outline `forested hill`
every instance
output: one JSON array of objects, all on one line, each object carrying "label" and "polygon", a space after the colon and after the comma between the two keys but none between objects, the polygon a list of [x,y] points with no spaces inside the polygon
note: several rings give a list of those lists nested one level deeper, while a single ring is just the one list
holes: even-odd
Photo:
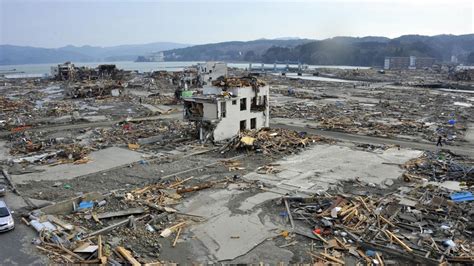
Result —
[{"label": "forested hill", "polygon": [[452,55],[456,56],[461,63],[474,64],[474,34],[466,35],[439,35],[435,36],[407,35],[392,39],[372,36],[359,38],[351,37],[337,37],[318,41],[305,39],[291,40],[260,40],[245,42],[229,42],[201,45],[166,51],[165,56],[166,61],[206,61],[210,60],[231,61],[260,62],[271,63],[288,61],[319,65],[345,65],[368,66],[382,66],[385,56],[404,56],[433,57],[440,61],[449,62]]}]

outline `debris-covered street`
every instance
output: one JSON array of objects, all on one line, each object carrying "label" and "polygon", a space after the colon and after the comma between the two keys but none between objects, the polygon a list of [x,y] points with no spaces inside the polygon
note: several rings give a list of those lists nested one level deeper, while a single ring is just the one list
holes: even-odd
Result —
[{"label": "debris-covered street", "polygon": [[[0,75],[0,164],[6,193],[5,200],[14,212],[16,231],[4,233],[26,255],[25,263],[131,265],[169,263],[257,263],[395,265],[472,264],[474,260],[474,190],[474,98],[472,81],[464,81],[465,72],[454,75],[443,70],[376,71],[372,69],[334,69],[304,70],[302,74],[229,68],[224,64],[213,64],[214,71],[201,71],[205,64],[178,71],[139,72],[122,70],[113,65],[99,65],[95,68],[77,67],[71,62],[55,66],[52,76],[41,78],[10,78]],[[9,264],[14,258],[8,257],[1,264]]]}]

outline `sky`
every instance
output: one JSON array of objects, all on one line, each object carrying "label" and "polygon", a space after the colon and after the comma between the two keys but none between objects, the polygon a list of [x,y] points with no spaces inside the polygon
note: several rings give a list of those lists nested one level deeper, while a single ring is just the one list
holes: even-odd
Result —
[{"label": "sky", "polygon": [[163,41],[190,44],[201,44],[235,40],[244,41],[264,38],[295,37],[315,39],[323,39],[338,36],[384,36],[392,38],[407,34],[435,35],[440,34],[467,34],[474,33],[474,0],[306,0],[292,1],[228,0],[212,1],[186,0],[182,1],[120,0],[0,0],[0,44],[5,44],[52,48],[74,45],[112,46],[126,44],[140,44]]}]

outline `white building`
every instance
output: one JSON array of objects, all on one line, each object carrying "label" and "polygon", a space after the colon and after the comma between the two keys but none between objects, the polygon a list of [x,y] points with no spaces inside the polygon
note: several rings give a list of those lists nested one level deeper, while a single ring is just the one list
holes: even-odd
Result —
[{"label": "white building", "polygon": [[232,137],[238,134],[240,130],[251,129],[258,129],[269,126],[269,86],[260,81],[255,78],[248,77],[239,79],[235,78],[223,80],[218,86],[204,86],[202,95],[196,95],[190,98],[184,98],[184,119],[195,122],[199,131],[199,136],[201,140],[206,140],[211,138],[215,141],[221,141]]},{"label": "white building", "polygon": [[451,63],[456,64],[458,63],[458,57],[454,55],[452,55],[451,58]]},{"label": "white building", "polygon": [[228,72],[226,63],[220,62],[208,62],[204,63],[201,63],[197,65],[198,75],[200,81],[202,85],[210,85],[212,81],[213,81],[220,77],[227,77]]}]

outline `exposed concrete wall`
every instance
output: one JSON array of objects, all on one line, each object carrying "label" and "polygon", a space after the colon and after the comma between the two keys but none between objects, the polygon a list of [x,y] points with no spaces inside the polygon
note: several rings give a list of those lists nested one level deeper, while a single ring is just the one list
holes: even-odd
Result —
[{"label": "exposed concrete wall", "polygon": [[65,200],[49,206],[44,207],[40,209],[43,213],[48,214],[68,214],[73,212],[73,203],[75,203],[77,207],[80,202],[80,198],[81,199],[85,201],[100,201],[104,199],[105,197],[100,193],[96,192],[92,192],[90,193],[84,194],[83,196],[79,196],[71,199]]},{"label": "exposed concrete wall", "polygon": [[214,120],[218,118],[218,107],[216,103],[204,103],[203,106],[203,111],[204,117],[203,115],[203,120]]},{"label": "exposed concrete wall", "polygon": [[[199,102],[203,104],[203,121],[211,121],[216,122],[216,127],[213,132],[213,137],[215,141],[221,141],[232,137],[239,133],[240,129],[240,122],[245,120],[245,129],[258,129],[265,127],[269,127],[270,120],[269,113],[269,86],[260,87],[256,93],[252,87],[230,88],[227,90],[234,96],[226,98],[218,96],[222,94],[222,88],[211,86],[203,86],[203,94],[216,102]],[[256,102],[258,106],[264,105],[263,111],[252,110],[252,99],[256,97]],[[245,101],[246,108],[241,111],[241,100]],[[223,103],[225,103],[225,117],[223,113]],[[255,120],[255,127],[252,128],[252,121]],[[202,134],[201,138],[206,137]]]},{"label": "exposed concrete wall", "polygon": [[202,64],[198,64],[198,75],[200,76],[201,80],[207,84],[209,84],[213,81],[222,76],[226,77],[228,73],[226,63],[218,62],[207,62]]},{"label": "exposed concrete wall", "polygon": [[[219,112],[220,121],[214,131],[214,140],[217,141],[225,140],[234,136],[240,131],[240,121],[245,120],[246,122],[246,129],[251,129],[251,119],[256,118],[256,129],[269,126],[269,105],[268,101],[269,93],[269,86],[261,87],[257,95],[263,102],[264,96],[268,97],[267,98],[265,111],[255,112],[251,112],[251,100],[255,95],[255,93],[251,87],[232,89],[233,94],[239,96],[233,98],[222,100],[226,102],[226,117],[222,117],[222,111],[220,101],[217,105]],[[240,110],[240,100],[245,98],[247,110]],[[235,104],[232,103],[234,100]]]}]

